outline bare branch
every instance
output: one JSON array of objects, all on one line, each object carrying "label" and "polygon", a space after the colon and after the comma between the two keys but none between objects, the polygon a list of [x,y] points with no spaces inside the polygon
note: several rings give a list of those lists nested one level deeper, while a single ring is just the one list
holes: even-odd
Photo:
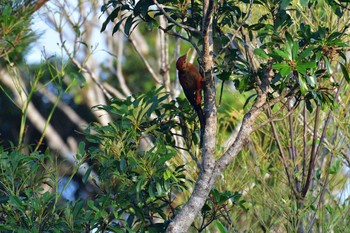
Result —
[{"label": "bare branch", "polygon": [[83,67],[80,63],[69,51],[65,43],[62,43],[62,47],[63,47],[66,53],[72,61],[83,73],[87,73],[91,78],[93,81],[100,89],[108,99],[111,99],[112,97],[108,92],[98,80],[98,79],[94,73],[86,66]]},{"label": "bare branch", "polygon": [[214,0],[203,0],[203,18],[206,28],[203,28],[203,65],[204,75],[206,82],[204,90],[204,97],[206,126],[204,132],[202,154],[202,168],[193,191],[187,203],[183,207],[180,212],[176,215],[174,220],[169,225],[166,232],[187,232],[194,220],[196,216],[204,204],[213,185],[211,181],[215,165],[216,137],[217,117],[216,98],[216,93],[213,72],[213,47],[212,24],[212,15],[214,4]]},{"label": "bare branch", "polygon": [[148,62],[147,60],[141,52],[138,47],[134,41],[130,36],[129,38],[128,38],[131,43],[138,54],[143,62],[146,66],[148,70],[157,84],[162,84],[162,82],[161,80],[156,73],[152,67]]},{"label": "bare branch", "polygon": [[[309,189],[314,170],[316,159],[320,151],[320,148],[323,143],[325,139],[326,133],[331,117],[332,112],[330,111],[329,111],[325,122],[323,128],[319,141],[316,140],[318,139],[317,135],[319,124],[319,115],[320,109],[319,105],[317,105],[316,109],[315,126],[314,124],[313,140],[309,165],[308,172],[306,179],[305,184],[302,191],[302,195],[305,197]],[[338,102],[339,97],[341,88],[338,88],[335,97],[334,102]],[[341,82],[342,84],[344,81],[344,77]]]},{"label": "bare branch", "polygon": [[[294,185],[293,178],[289,169],[289,165],[287,164],[287,160],[285,155],[283,149],[280,139],[275,126],[274,122],[272,122],[270,123],[272,131],[278,147],[279,152],[283,165],[285,169],[288,180],[289,185],[291,188],[296,197],[301,197],[299,193]],[[267,112],[267,113],[270,118],[271,114],[271,109],[268,109]]]},{"label": "bare branch", "polygon": [[124,99],[127,97],[121,93],[115,88],[108,83],[106,82],[104,82],[103,85],[107,91],[114,95],[116,98],[120,99]]},{"label": "bare branch", "polygon": [[[160,73],[162,77],[162,82],[164,87],[167,92],[170,92],[170,84],[169,63],[169,59],[168,46],[169,48],[168,39],[168,35],[163,32],[165,31],[162,30],[158,30],[159,34],[160,50]],[[167,26],[167,22],[163,16],[161,16],[159,20],[160,20],[160,25],[161,27],[165,27]]]},{"label": "bare branch", "polygon": [[122,71],[122,62],[124,46],[124,37],[123,39],[124,34],[120,32],[118,32],[117,35],[118,36],[117,43],[118,44],[117,49],[118,54],[117,57],[117,66],[116,68],[117,76],[121,90],[124,92],[126,96],[131,96],[132,94],[129,88],[126,83],[125,78]]}]

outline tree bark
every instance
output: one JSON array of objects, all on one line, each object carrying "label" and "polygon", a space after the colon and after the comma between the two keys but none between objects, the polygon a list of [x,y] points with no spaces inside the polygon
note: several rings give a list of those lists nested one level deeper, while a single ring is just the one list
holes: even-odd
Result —
[{"label": "tree bark", "polygon": [[167,232],[187,232],[189,228],[194,221],[196,216],[201,209],[205,202],[212,187],[210,180],[211,180],[215,163],[214,154],[215,156],[216,136],[217,117],[216,98],[216,93],[213,72],[213,59],[212,55],[213,51],[212,24],[212,14],[214,2],[213,0],[203,0],[203,23],[202,28],[204,37],[203,50],[203,62],[202,66],[206,83],[205,88],[204,102],[205,106],[204,110],[205,114],[206,124],[203,140],[202,157],[202,168],[195,186],[193,193],[188,201],[167,228]]}]

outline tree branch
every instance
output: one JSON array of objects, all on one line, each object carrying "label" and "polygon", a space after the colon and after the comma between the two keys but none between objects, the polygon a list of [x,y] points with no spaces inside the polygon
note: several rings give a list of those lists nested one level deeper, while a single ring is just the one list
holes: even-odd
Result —
[{"label": "tree branch", "polygon": [[172,232],[176,233],[181,232],[187,232],[192,223],[193,223],[196,216],[203,206],[208,196],[213,184],[210,183],[214,169],[215,164],[216,138],[217,117],[216,100],[216,93],[213,72],[214,63],[213,58],[212,16],[213,8],[214,4],[214,0],[203,0],[203,21],[205,21],[203,31],[203,63],[204,77],[206,82],[204,90],[204,103],[205,107],[204,109],[206,124],[203,137],[202,160],[202,168],[193,191],[188,201],[174,219],[169,225],[166,232]]},{"label": "tree branch", "polygon": [[162,82],[161,80],[156,73],[152,67],[148,62],[147,60],[138,48],[138,47],[135,43],[133,39],[130,37],[128,37],[129,40],[133,46],[135,50],[138,54],[143,62],[146,66],[148,70],[157,84],[162,84]]},{"label": "tree branch", "polygon": [[182,24],[178,22],[174,19],[164,10],[164,6],[160,4],[159,4],[157,0],[153,0],[153,1],[158,8],[161,12],[168,20],[169,21],[175,24],[175,25],[180,27],[186,30],[188,30],[192,32],[196,33],[200,35],[202,35],[204,34],[197,29],[183,24]]},{"label": "tree branch", "polygon": [[[276,129],[274,122],[272,122],[270,123],[273,134],[276,141],[279,152],[283,165],[285,169],[288,180],[289,185],[291,188],[293,192],[296,197],[300,197],[300,194],[296,188],[293,183],[293,178],[289,169],[289,165],[287,164],[287,160],[285,155],[283,149],[281,142]],[[271,109],[268,109],[267,113],[269,117],[271,114]]]}]

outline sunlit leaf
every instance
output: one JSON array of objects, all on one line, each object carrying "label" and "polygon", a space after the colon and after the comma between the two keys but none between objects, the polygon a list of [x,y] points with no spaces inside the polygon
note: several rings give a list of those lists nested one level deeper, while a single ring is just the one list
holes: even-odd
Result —
[{"label": "sunlit leaf", "polygon": [[215,224],[220,233],[227,233],[228,231],[227,230],[222,224],[219,220],[215,220]]},{"label": "sunlit leaf", "polygon": [[291,58],[289,54],[284,51],[280,50],[274,50],[274,54],[275,53],[281,57],[287,60],[291,60]]},{"label": "sunlit leaf", "polygon": [[343,74],[345,79],[349,84],[350,81],[349,72],[347,68],[344,64],[340,63],[339,63]]},{"label": "sunlit leaf", "polygon": [[298,79],[300,90],[303,96],[304,94],[305,96],[305,94],[308,90],[307,84],[306,82],[301,75],[298,75]]},{"label": "sunlit leaf", "polygon": [[254,53],[255,55],[260,57],[264,59],[268,59],[269,57],[266,52],[262,49],[260,48],[258,48],[254,50]]}]

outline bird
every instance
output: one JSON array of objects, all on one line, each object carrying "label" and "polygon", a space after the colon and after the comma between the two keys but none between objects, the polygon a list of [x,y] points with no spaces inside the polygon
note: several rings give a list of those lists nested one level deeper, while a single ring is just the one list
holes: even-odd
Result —
[{"label": "bird", "polygon": [[187,58],[189,53],[191,49],[189,49],[186,54],[178,58],[176,63],[176,67],[178,71],[178,75],[180,83],[184,91],[185,95],[187,99],[194,109],[199,119],[201,131],[204,132],[205,124],[205,120],[203,111],[201,106],[202,100],[202,91],[204,87],[205,82],[202,76],[194,65],[189,62]]}]

